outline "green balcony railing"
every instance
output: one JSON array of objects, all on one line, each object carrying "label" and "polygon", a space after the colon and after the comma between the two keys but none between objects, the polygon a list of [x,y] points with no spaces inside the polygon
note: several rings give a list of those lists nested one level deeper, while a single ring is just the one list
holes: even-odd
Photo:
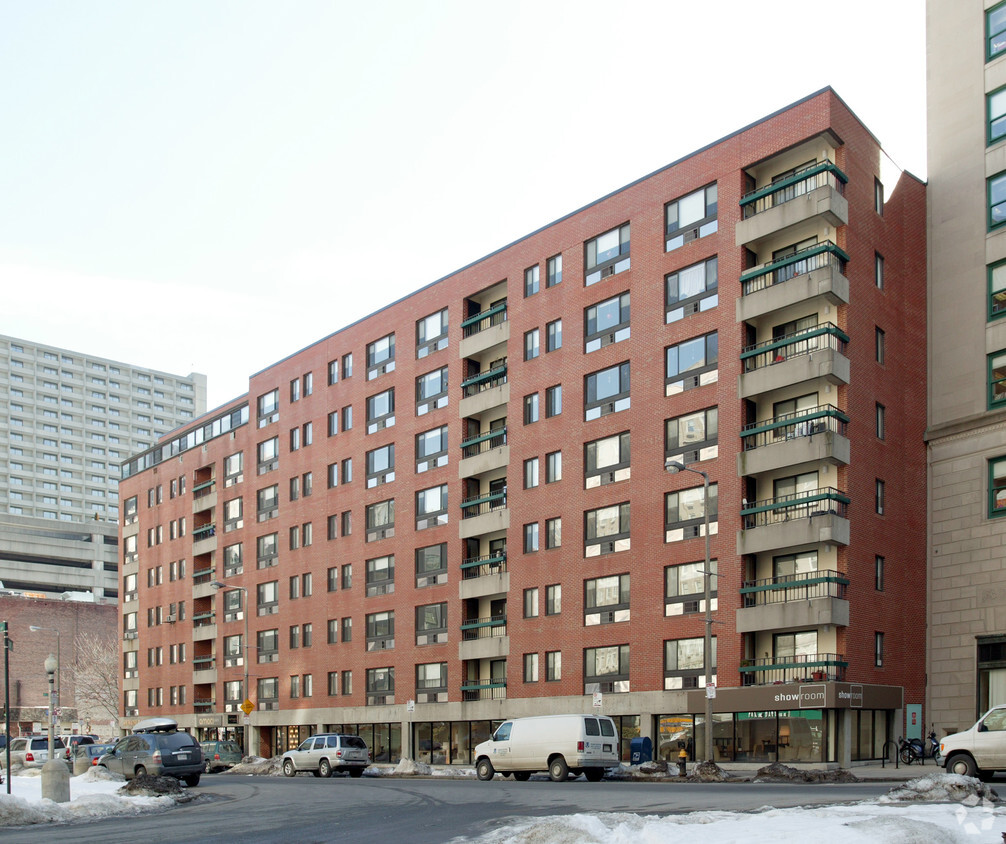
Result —
[{"label": "green balcony railing", "polygon": [[741,511],[742,525],[745,530],[776,524],[798,519],[806,519],[829,514],[847,518],[847,510],[850,500],[846,494],[836,489],[825,487],[759,501],[744,507]]},{"label": "green balcony railing", "polygon": [[208,480],[208,481],[194,485],[192,489],[193,497],[198,498],[202,497],[211,493],[215,486],[215,480],[213,479]]},{"label": "green balcony railing", "polygon": [[462,579],[465,580],[502,573],[507,570],[507,553],[504,551],[463,560],[461,564]]},{"label": "green balcony railing", "polygon": [[471,457],[505,445],[507,441],[507,428],[503,427],[463,440],[461,444],[463,458]]},{"label": "green balcony railing", "polygon": [[758,189],[745,194],[739,201],[745,219],[797,198],[819,188],[827,185],[835,188],[837,192],[844,195],[844,188],[849,178],[833,162],[825,161],[811,164]]},{"label": "green balcony railing", "polygon": [[197,541],[215,536],[215,523],[211,523],[194,528],[192,531],[193,540]]},{"label": "green balcony railing", "polygon": [[744,372],[748,373],[763,367],[784,362],[788,360],[812,354],[819,351],[831,350],[845,354],[849,340],[848,336],[832,323],[820,323],[814,326],[799,330],[790,334],[764,341],[747,347],[742,351],[740,356]]},{"label": "green balcony railing", "polygon": [[495,510],[506,508],[506,488],[502,490],[478,497],[466,499],[461,502],[462,518],[466,519],[485,514]]},{"label": "green balcony railing", "polygon": [[745,581],[740,591],[744,607],[751,607],[824,598],[833,598],[846,599],[849,580],[847,576],[840,572],[832,570],[821,570],[784,575],[762,579]]},{"label": "green balcony railing", "polygon": [[746,296],[801,275],[829,266],[834,267],[843,275],[850,256],[829,240],[805,248],[787,256],[743,272],[740,277],[742,295]]},{"label": "green balcony railing", "polygon": [[504,301],[488,309],[465,319],[461,324],[463,334],[466,338],[507,320],[507,303]]},{"label": "green balcony railing", "polygon": [[750,450],[787,441],[795,438],[812,437],[816,434],[831,432],[846,435],[849,419],[847,415],[833,406],[828,404],[798,410],[791,413],[781,414],[768,420],[748,424],[741,431],[742,442],[744,450]]},{"label": "green balcony railing", "polygon": [[476,682],[466,683],[461,686],[462,700],[467,702],[471,701],[488,700],[501,700],[506,699],[506,680],[500,680],[484,683]]},{"label": "green balcony railing", "polygon": [[463,380],[461,386],[463,396],[467,398],[489,389],[499,386],[507,382],[507,367],[505,364]]},{"label": "green balcony railing", "polygon": [[819,681],[844,681],[848,664],[843,654],[825,653],[815,653],[742,660],[739,669],[743,686],[776,684],[777,683]]},{"label": "green balcony railing", "polygon": [[494,616],[490,617],[470,619],[461,622],[462,641],[472,641],[480,639],[502,637],[507,635],[507,621],[506,616]]}]

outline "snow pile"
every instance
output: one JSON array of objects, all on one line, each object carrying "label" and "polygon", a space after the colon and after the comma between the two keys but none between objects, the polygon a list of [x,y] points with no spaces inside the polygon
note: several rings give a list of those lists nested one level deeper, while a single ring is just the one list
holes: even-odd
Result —
[{"label": "snow pile", "polygon": [[433,770],[430,766],[420,762],[417,762],[404,756],[394,770],[394,775],[405,776],[417,776],[415,775],[427,776],[431,775]]},{"label": "snow pile", "polygon": [[124,777],[120,774],[109,771],[106,767],[92,766],[84,773],[75,778],[76,782],[85,783],[114,782],[121,783],[125,782]]},{"label": "snow pile", "polygon": [[827,783],[855,783],[861,781],[848,770],[840,769],[828,771],[806,770],[801,770],[776,762],[758,770],[753,781],[759,783],[768,782]]},{"label": "snow pile", "polygon": [[957,774],[941,773],[916,778],[894,788],[886,795],[878,799],[882,803],[919,802],[954,802],[974,806],[980,802],[993,805],[999,802],[998,794],[992,789],[978,779]]},{"label": "snow pile", "polygon": [[122,778],[115,776],[103,777],[95,776],[90,769],[88,773],[70,780],[71,803],[57,803],[41,797],[41,783],[38,777],[15,777],[12,781],[12,794],[0,793],[0,827],[54,823],[65,823],[76,820],[115,816],[129,816],[163,811],[174,806],[177,802],[170,797],[123,797],[115,793],[121,786]]},{"label": "snow pile", "polygon": [[282,772],[282,757],[275,757],[268,759],[257,756],[248,756],[243,758],[240,763],[230,768],[228,773],[235,774],[279,776]]}]

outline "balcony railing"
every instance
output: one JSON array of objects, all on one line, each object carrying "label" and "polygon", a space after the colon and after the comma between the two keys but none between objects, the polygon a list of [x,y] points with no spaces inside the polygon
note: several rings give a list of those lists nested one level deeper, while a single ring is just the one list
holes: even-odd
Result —
[{"label": "balcony railing", "polygon": [[201,627],[214,624],[215,622],[215,614],[214,610],[209,612],[195,613],[192,617],[194,627]]},{"label": "balcony railing", "polygon": [[215,523],[211,523],[194,528],[192,532],[193,540],[197,541],[215,536]]},{"label": "balcony railing", "polygon": [[495,616],[485,618],[469,619],[461,623],[462,641],[472,641],[480,639],[503,637],[507,635],[507,620],[505,616]]},{"label": "balcony railing", "polygon": [[215,567],[211,567],[209,568],[204,568],[193,572],[193,583],[198,584],[203,584],[212,578],[215,573]]},{"label": "balcony railing", "polygon": [[758,501],[741,509],[744,530],[782,523],[798,519],[806,519],[828,514],[836,515],[847,519],[847,510],[850,500],[846,494],[834,488],[826,487]]},{"label": "balcony railing", "polygon": [[848,336],[832,323],[819,323],[817,325],[746,347],[740,354],[744,372],[751,372],[760,368],[828,349],[845,354],[849,340]]},{"label": "balcony railing", "polygon": [[766,421],[750,423],[743,428],[741,434],[744,450],[750,450],[801,437],[811,437],[819,433],[830,432],[846,435],[849,417],[832,405],[828,404],[798,410],[794,412],[780,415]]},{"label": "balcony railing", "polygon": [[850,256],[831,241],[824,241],[798,251],[793,254],[743,272],[740,277],[742,288],[742,295],[746,296],[801,275],[829,266],[835,266],[840,274],[845,274],[845,266]]},{"label": "balcony railing", "polygon": [[197,484],[192,488],[193,498],[200,498],[211,493],[214,489],[215,481],[213,478],[208,481]]},{"label": "balcony railing", "polygon": [[507,302],[503,302],[464,320],[461,324],[463,334],[466,338],[507,320]]},{"label": "balcony railing", "polygon": [[462,698],[463,701],[495,700],[501,700],[506,699],[506,680],[483,683],[466,683],[461,686]]},{"label": "balcony railing", "polygon": [[215,658],[211,656],[207,657],[197,657],[192,660],[194,668],[194,670],[205,670],[215,668]]},{"label": "balcony railing", "polygon": [[503,365],[463,380],[461,385],[463,396],[467,398],[478,394],[484,391],[501,385],[507,382],[507,366]]},{"label": "balcony railing", "polygon": [[812,164],[798,170],[767,185],[745,194],[740,200],[744,220],[796,198],[826,185],[833,187],[840,194],[844,195],[844,187],[849,178],[833,163],[826,161]]},{"label": "balcony railing", "polygon": [[195,699],[193,703],[195,709],[211,709],[214,705],[214,699]]},{"label": "balcony railing", "polygon": [[507,570],[507,553],[503,552],[465,559],[461,562],[462,579],[465,580],[502,573]]},{"label": "balcony railing", "polygon": [[849,582],[847,576],[840,572],[832,570],[821,570],[755,580],[745,581],[740,591],[744,608],[797,601],[805,601],[820,598],[831,598],[846,599]]},{"label": "balcony railing", "polygon": [[792,682],[823,681],[844,681],[848,664],[843,654],[823,653],[770,657],[751,660],[743,660],[739,668],[743,686],[764,685]]},{"label": "balcony railing", "polygon": [[463,519],[471,518],[488,513],[495,510],[506,508],[506,488],[501,491],[492,493],[474,498],[466,499],[461,502],[462,516]]},{"label": "balcony railing", "polygon": [[461,445],[463,457],[469,458],[507,444],[507,428],[503,427],[462,441]]}]

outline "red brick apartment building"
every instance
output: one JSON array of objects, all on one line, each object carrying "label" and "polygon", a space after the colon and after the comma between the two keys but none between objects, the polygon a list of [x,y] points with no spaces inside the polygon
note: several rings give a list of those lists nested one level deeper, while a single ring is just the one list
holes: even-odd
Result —
[{"label": "red brick apartment building", "polygon": [[[831,89],[824,89],[583,208],[250,376],[249,392],[176,432],[123,466],[123,721],[164,714],[202,735],[244,735],[243,700],[250,698],[249,751],[277,754],[315,732],[338,729],[363,734],[377,759],[470,764],[472,748],[502,719],[526,714],[600,710],[620,724],[625,757],[633,736],[652,738],[655,756],[704,745],[704,669],[704,471],[709,479],[715,698],[713,733],[717,760],[847,763],[881,756],[883,742],[903,731],[903,711],[924,695],[926,333],[925,186],[907,173],[883,195],[878,142]],[[684,462],[692,471],[667,473],[666,460]]]}]

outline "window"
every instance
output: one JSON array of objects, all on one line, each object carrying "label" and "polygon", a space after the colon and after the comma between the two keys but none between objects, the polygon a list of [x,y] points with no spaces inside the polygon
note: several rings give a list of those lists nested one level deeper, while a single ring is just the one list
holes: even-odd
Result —
[{"label": "window", "polygon": [[339,432],[339,417],[338,410],[328,412],[328,437],[336,436]]},{"label": "window", "polygon": [[585,444],[585,488],[592,488],[628,479],[631,475],[630,464],[630,433],[628,431],[590,442]]},{"label": "window", "polygon": [[884,288],[884,258],[879,253],[875,253],[875,286],[882,291]]},{"label": "window", "polygon": [[524,334],[524,360],[527,361],[538,357],[540,353],[540,330],[536,328]]},{"label": "window", "polygon": [[[705,561],[668,566],[665,570],[665,617],[704,611],[705,573]],[[717,606],[717,560],[710,560],[710,579],[711,609],[715,610]]]},{"label": "window", "polygon": [[630,407],[630,364],[625,362],[585,376],[585,421],[590,421],[608,414],[625,410]]},{"label": "window", "polygon": [[875,483],[875,510],[877,514],[882,515],[884,514],[885,501],[885,483],[883,480],[877,479]]},{"label": "window", "polygon": [[367,345],[367,381],[371,380],[383,374],[393,371],[395,367],[395,334],[390,334]]},{"label": "window", "polygon": [[416,381],[416,396],[417,406],[416,415],[421,416],[434,409],[446,407],[448,403],[448,370],[446,366],[439,369],[418,377]]},{"label": "window", "polygon": [[224,531],[227,532],[238,529],[243,528],[243,499],[237,498],[224,502]]},{"label": "window", "polygon": [[670,324],[688,316],[708,310],[718,305],[718,262],[715,256],[702,262],[669,274],[665,279],[666,302],[665,307],[665,323]]},{"label": "window", "polygon": [[630,224],[626,223],[585,243],[585,286],[590,286],[609,276],[629,269],[631,265],[630,254]]},{"label": "window", "polygon": [[341,515],[341,527],[343,536],[349,536],[352,532],[352,511],[344,511]]},{"label": "window", "polygon": [[371,434],[381,429],[393,426],[395,422],[394,387],[367,398],[367,433]]},{"label": "window", "polygon": [[395,667],[366,669],[366,702],[368,706],[390,704],[394,702],[394,694],[395,688],[394,681]]},{"label": "window", "polygon": [[271,614],[278,612],[278,581],[273,581],[257,585],[257,614],[260,616]]},{"label": "window", "polygon": [[1000,3],[986,10],[986,60],[992,59],[1006,48],[1006,3]]},{"label": "window", "polygon": [[259,522],[275,517],[278,511],[278,485],[273,485],[257,492],[257,518]]},{"label": "window", "polygon": [[366,541],[369,542],[394,536],[395,505],[394,498],[366,506]]},{"label": "window", "polygon": [[[704,488],[700,486],[665,494],[665,541],[669,542],[702,536],[704,520]],[[718,508],[718,486],[714,483],[709,483],[709,520],[711,533],[717,520]]]},{"label": "window", "polygon": [[304,446],[310,446],[313,442],[313,422],[305,422],[302,427],[302,441]]},{"label": "window", "polygon": [[243,451],[238,453],[226,456],[224,462],[224,486],[227,487],[234,485],[243,481]]},{"label": "window", "polygon": [[706,335],[688,340],[666,348],[665,395],[670,396],[681,392],[716,382],[718,378],[718,332],[712,332]]},{"label": "window", "polygon": [[523,663],[523,678],[525,683],[534,683],[538,682],[539,655],[535,653],[524,654]]},{"label": "window", "polygon": [[342,356],[342,375],[345,380],[351,377],[353,372],[353,357],[352,353],[348,353]]},{"label": "window", "polygon": [[883,215],[884,209],[884,187],[881,181],[875,178],[874,183],[874,195],[875,209],[876,213]]},{"label": "window", "polygon": [[380,612],[367,614],[365,619],[366,627],[366,651],[394,649],[395,626],[394,611],[382,611]]},{"label": "window", "polygon": [[988,266],[988,285],[989,291],[988,320],[997,319],[1006,315],[1006,261]]},{"label": "window", "polygon": [[539,421],[539,393],[534,393],[524,397],[523,407],[524,413],[524,425],[531,424]]},{"label": "window", "polygon": [[547,339],[546,352],[552,352],[562,347],[562,320],[560,319],[547,323],[546,327]]},{"label": "window", "polygon": [[875,330],[875,358],[878,363],[883,365],[885,362],[885,332],[878,327]]},{"label": "window", "polygon": [[666,238],[665,249],[669,252],[679,248],[690,241],[715,233],[718,229],[717,214],[717,187],[715,183],[668,203],[665,207],[665,230]]},{"label": "window", "polygon": [[327,623],[327,644],[338,644],[338,633],[339,623],[338,619],[329,619]]},{"label": "window", "polygon": [[626,292],[584,309],[585,329],[585,352],[589,353],[611,344],[630,338],[630,293]]},{"label": "window", "polygon": [[547,274],[546,287],[553,287],[562,282],[562,255],[560,254],[547,259]]},{"label": "window", "polygon": [[263,427],[279,419],[278,409],[279,399],[279,390],[275,389],[258,397],[257,404],[258,414],[258,427]]},{"label": "window", "polygon": [[347,484],[352,481],[352,458],[346,458],[341,461],[342,483]]},{"label": "window", "polygon": [[528,297],[539,292],[539,287],[540,269],[538,265],[528,268],[524,272],[524,296]]},{"label": "window", "polygon": [[586,580],[584,584],[584,625],[589,626],[630,621],[630,574],[621,574]]},{"label": "window", "polygon": [[290,402],[293,403],[299,401],[300,397],[300,378],[295,378],[290,381]]},{"label": "window", "polygon": [[352,670],[342,671],[342,693],[344,696],[352,694]]},{"label": "window", "polygon": [[445,425],[416,435],[416,474],[421,473],[447,464],[448,460],[447,449],[447,426]]},{"label": "window", "polygon": [[670,419],[665,422],[665,460],[671,460],[687,464],[713,459],[718,456],[718,407],[714,407]]},{"label": "window", "polygon": [[560,450],[546,455],[546,483],[553,483],[562,480],[562,454]]},{"label": "window", "polygon": [[350,405],[342,408],[342,429],[345,431],[352,430],[353,420],[352,406]]},{"label": "window", "polygon": [[343,643],[352,641],[352,617],[343,617],[341,625],[341,633]]},{"label": "window", "polygon": [[[258,456],[258,474],[260,475],[272,470],[278,466],[278,437],[274,437],[258,444],[257,452]],[[294,431],[299,431],[299,429],[294,429]]]},{"label": "window", "polygon": [[556,385],[546,389],[546,418],[550,418],[561,414],[562,410],[562,385]]},{"label": "window", "polygon": [[988,356],[988,408],[992,409],[1006,404],[1006,350]]},{"label": "window", "polygon": [[339,465],[337,461],[327,466],[327,485],[329,489],[336,487],[339,483]]},{"label": "window", "polygon": [[524,489],[536,488],[539,484],[539,459],[536,457],[524,461]]},{"label": "window", "polygon": [[1006,456],[989,460],[989,517],[995,517],[1006,515]]},{"label": "window", "polygon": [[448,344],[448,311],[446,308],[417,321],[417,345],[416,358],[420,359],[436,351],[446,348]]},{"label": "window", "polygon": [[289,449],[292,452],[299,450],[301,441],[301,430],[298,426],[290,430],[289,435],[290,440]]},{"label": "window", "polygon": [[561,547],[561,543],[562,523],[561,518],[557,517],[546,520],[546,548],[549,549]]},{"label": "window", "polygon": [[875,407],[876,433],[877,438],[882,440],[885,439],[885,416],[886,410],[885,406],[877,402]]},{"label": "window", "polygon": [[874,662],[876,667],[883,667],[884,663],[884,632],[875,632]]},{"label": "window", "polygon": [[605,647],[589,648],[584,650],[584,694],[591,694],[595,692],[610,693],[626,693],[630,691],[629,674],[629,644]]},{"label": "window", "polygon": [[[524,535],[523,547],[525,553],[535,552],[539,550],[539,527],[538,523],[524,524],[523,536]],[[1004,461],[1004,472],[1006,472],[1006,461]],[[1004,512],[1006,512],[1006,503],[1004,503]]]},{"label": "window", "polygon": [[421,588],[447,582],[447,547],[446,543],[423,547],[415,549],[415,565],[416,587]]},{"label": "window", "polygon": [[[664,690],[692,689],[700,687],[700,678],[704,679],[706,672],[704,654],[705,643],[703,638],[690,638],[686,639],[669,640],[664,642]],[[711,640],[711,657],[710,676],[715,682],[716,651],[716,637]]]},{"label": "window", "polygon": [[394,593],[395,559],[393,555],[366,560],[366,593],[368,597]]},{"label": "window", "polygon": [[546,615],[557,615],[561,613],[561,598],[562,588],[560,584],[554,584],[546,586]]},{"label": "window", "polygon": [[328,385],[331,386],[339,382],[339,364],[338,359],[328,362]]},{"label": "window", "polygon": [[630,550],[630,504],[626,502],[610,506],[586,511],[584,515],[585,525],[585,556],[588,557]]},{"label": "window", "polygon": [[561,651],[546,652],[546,681],[557,681],[561,679]]},{"label": "window", "polygon": [[419,490],[416,494],[416,531],[442,525],[448,524],[448,486],[444,484],[435,487]]},{"label": "window", "polygon": [[448,683],[447,662],[416,664],[416,701],[420,703],[426,703],[447,702],[448,698],[447,681]]},{"label": "window", "polygon": [[538,603],[538,588],[532,588],[523,590],[523,618],[533,618],[539,616]]},{"label": "window", "polygon": [[875,591],[884,591],[884,577],[885,557],[876,554],[875,559]]},{"label": "window", "polygon": [[440,644],[448,642],[447,602],[416,606],[416,645],[421,646],[429,644]]},{"label": "window", "polygon": [[289,627],[289,649],[293,650],[300,648],[301,634],[301,630],[300,625],[294,625]]},{"label": "window", "polygon": [[278,544],[278,534],[274,533],[257,538],[257,568],[261,569],[272,566],[277,564]]},{"label": "window", "polygon": [[370,488],[393,481],[395,477],[395,445],[391,444],[366,452],[366,487]]}]

